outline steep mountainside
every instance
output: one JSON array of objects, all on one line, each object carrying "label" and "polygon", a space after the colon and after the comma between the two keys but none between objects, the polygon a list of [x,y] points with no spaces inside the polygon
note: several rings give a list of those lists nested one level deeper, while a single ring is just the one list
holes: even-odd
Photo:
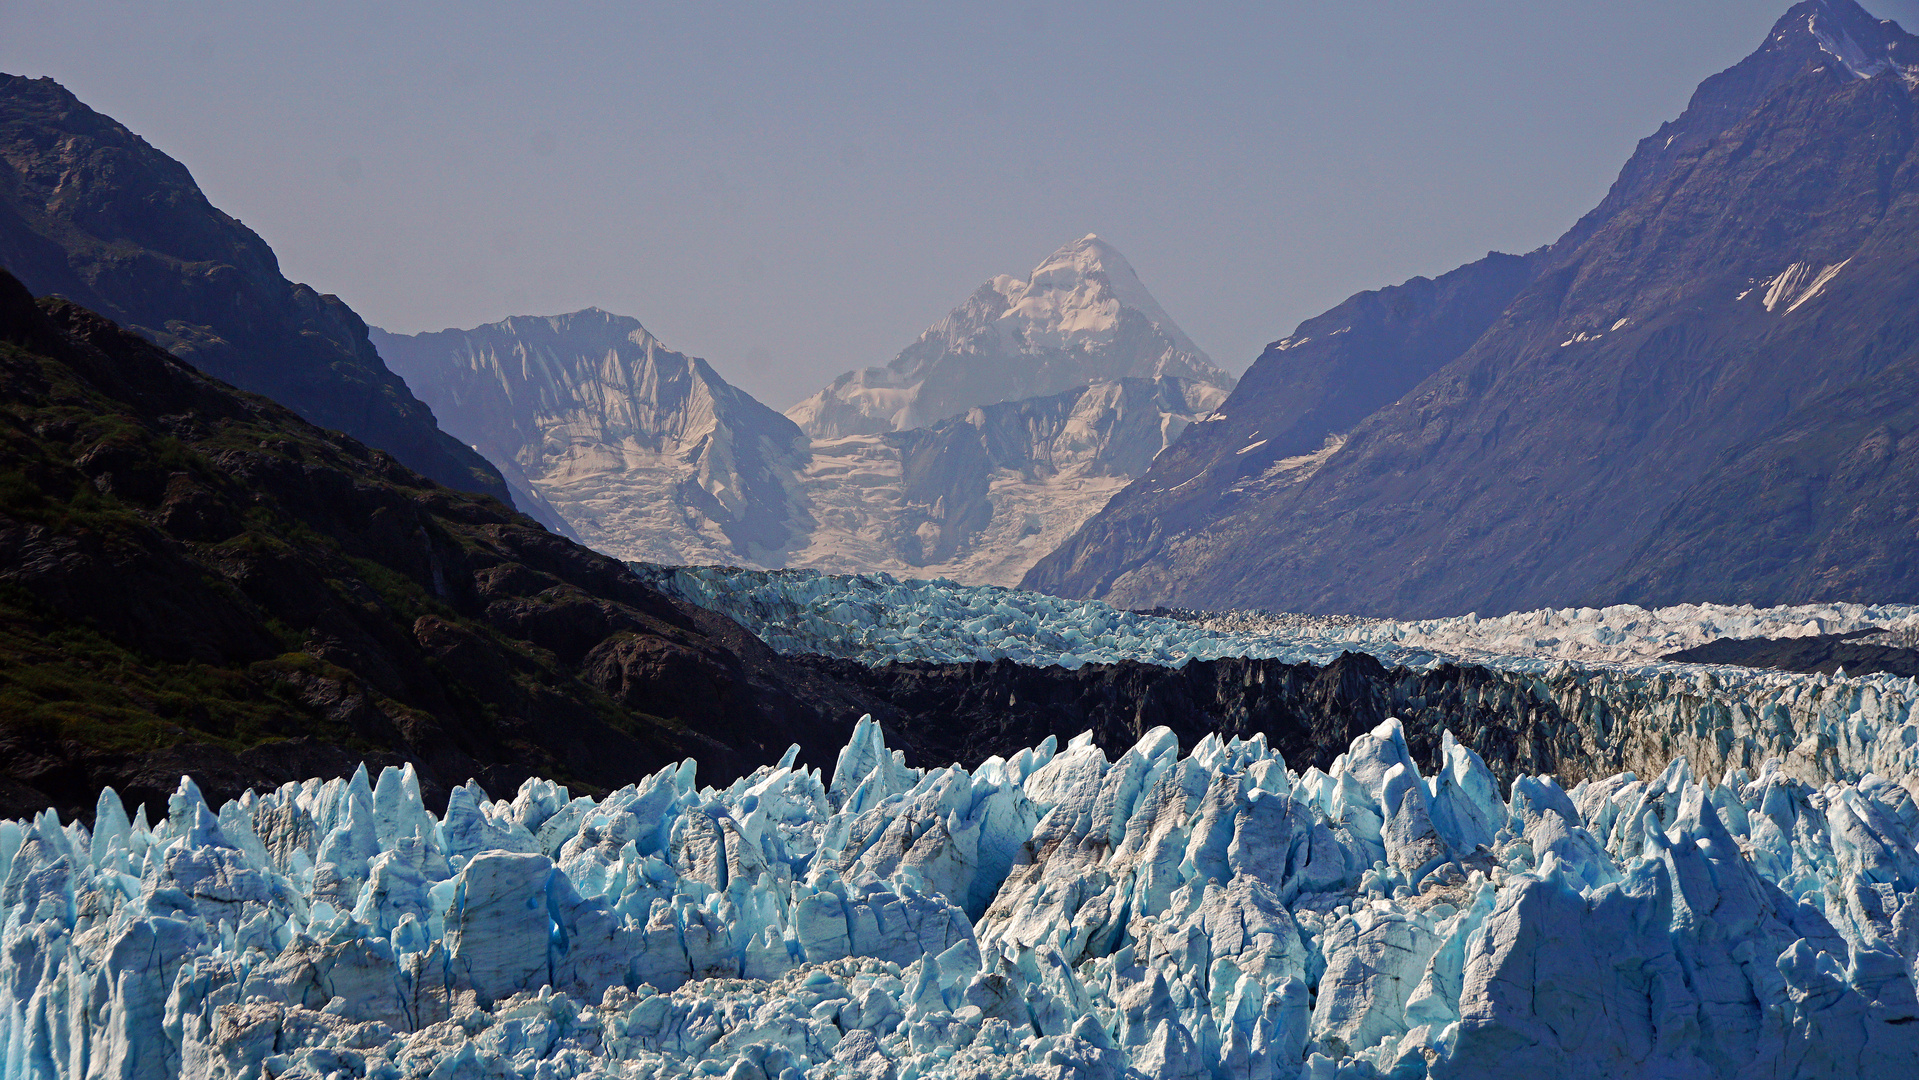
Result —
[{"label": "steep mountainside", "polygon": [[[1030,587],[1135,606],[1256,607],[1412,616],[1598,603],[1892,601],[1919,598],[1919,562],[1910,553],[1919,521],[1919,427],[1912,390],[1919,385],[1919,101],[1919,41],[1844,0],[1812,0],[1792,8],[1753,57],[1702,84],[1685,114],[1640,145],[1604,202],[1554,245],[1522,260],[1493,258],[1433,281],[1357,297],[1268,350],[1212,423],[1199,426],[1025,580]],[[1377,412],[1325,389],[1365,363],[1398,377],[1376,387]],[[1353,338],[1351,358],[1328,357],[1339,337]]]},{"label": "steep mountainside", "polygon": [[1149,471],[1115,495],[1090,522],[1037,564],[1023,586],[1066,595],[1103,595],[1117,573],[1154,561],[1169,538],[1200,531],[1225,514],[1256,504],[1272,485],[1286,486],[1310,475],[1332,455],[1346,432],[1367,416],[1395,400],[1462,353],[1505,308],[1528,281],[1538,258],[1495,254],[1434,280],[1422,278],[1353,297],[1325,314],[1302,324],[1294,335],[1270,345],[1215,414],[1194,425],[1153,462]]},{"label": "steep mountainside", "polygon": [[849,372],[786,413],[815,439],[921,428],[978,406],[1058,393],[1096,380],[1170,376],[1230,389],[1234,382],[1185,336],[1152,298],[1122,255],[1096,236],[1090,234],[1055,251],[1023,281],[1003,274],[989,281],[884,367]]},{"label": "steep mountainside", "polygon": [[394,369],[435,409],[446,429],[498,464],[516,491],[545,504],[586,544],[626,560],[765,563],[790,546],[800,513],[792,487],[805,458],[805,438],[793,422],[722,380],[704,360],[668,350],[636,320],[589,309],[552,318],[518,317],[470,330],[400,336],[375,329],[372,339]]},{"label": "steep mountainside", "polygon": [[802,484],[813,525],[803,545],[785,556],[784,565],[842,573],[884,571],[914,577],[943,577],[971,584],[1014,585],[1036,560],[1064,540],[1192,423],[1218,408],[1226,392],[1206,383],[1164,377],[1102,381],[1057,394],[979,407],[928,428],[814,441]]},{"label": "steep mountainside", "polygon": [[822,765],[870,703],[783,661],[731,620],[664,598],[614,561],[555,536],[493,501],[447,490],[352,440],[309,425],[278,405],[208,378],[147,341],[61,299],[34,303],[13,277],[0,273],[0,748],[0,804],[10,813],[91,806],[101,784],[160,804],[185,770],[219,793],[351,769],[354,762],[412,760],[440,793],[472,776],[500,794],[535,772],[598,788],[620,785],[696,752],[709,783],[774,759],[793,740]]},{"label": "steep mountainside", "polygon": [[1191,423],[1218,408],[1226,392],[1212,384],[1169,377],[1106,380],[1047,396],[978,407],[928,428],[810,440],[790,421],[724,381],[705,361],[668,350],[635,320],[591,309],[557,317],[518,317],[475,329],[404,336],[373,330],[373,342],[451,431],[497,462],[523,504],[550,506],[569,533],[601,552],[626,560],[889,572],[1009,585],[1077,528]]},{"label": "steep mountainside", "polygon": [[499,474],[481,456],[437,429],[432,414],[383,363],[367,339],[366,325],[339,299],[283,278],[273,252],[259,236],[210,204],[185,167],[49,80],[0,75],[0,262],[37,294],[56,293],[119,322],[215,377],[276,399],[315,424],[344,432],[391,453],[413,469],[459,490],[510,498]]}]

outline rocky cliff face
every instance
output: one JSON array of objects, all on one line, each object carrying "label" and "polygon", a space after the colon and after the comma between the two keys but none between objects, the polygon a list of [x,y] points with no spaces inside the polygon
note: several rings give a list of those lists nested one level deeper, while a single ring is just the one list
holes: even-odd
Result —
[{"label": "rocky cliff face", "polygon": [[[1258,607],[1410,616],[1608,602],[1902,600],[1919,597],[1919,563],[1910,557],[1918,440],[1911,390],[1919,376],[1919,262],[1913,254],[1919,230],[1919,41],[1844,0],[1796,5],[1751,58],[1703,84],[1684,115],[1641,144],[1604,202],[1554,245],[1521,260],[1493,258],[1437,280],[1358,297],[1269,349],[1221,411],[1224,420],[1198,427],[1025,580],[1029,586],[1136,606]],[[1388,373],[1370,402],[1348,387],[1365,367]]]},{"label": "rocky cliff face", "polygon": [[124,325],[215,377],[279,401],[315,424],[341,431],[393,454],[410,467],[450,487],[511,500],[499,474],[484,458],[436,428],[433,415],[382,362],[367,339],[367,326],[339,299],[283,278],[272,250],[258,235],[210,204],[185,168],[111,119],[90,109],[52,80],[0,75],[0,261],[36,294],[57,293]]},{"label": "rocky cliff face", "polygon": [[595,549],[622,559],[679,562],[738,562],[762,566],[790,547],[803,522],[794,480],[806,457],[805,437],[791,421],[724,381],[704,360],[669,350],[633,319],[591,309],[550,318],[518,317],[470,330],[403,336],[374,330],[374,342],[393,367],[433,407],[447,429],[498,464],[514,486],[553,511],[572,533]]},{"label": "rocky cliff face", "polygon": [[886,366],[846,373],[825,389],[789,409],[786,414],[816,439],[922,428],[978,406],[1058,393],[1099,380],[1169,376],[1229,389],[1234,384],[1165,314],[1121,254],[1096,236],[1089,235],[1054,252],[1024,280],[1002,274],[988,282]]},{"label": "rocky cliff face", "polygon": [[784,565],[838,573],[883,571],[914,577],[944,577],[971,584],[1014,585],[1036,560],[1074,532],[1191,423],[1210,414],[1224,399],[1225,391],[1205,383],[1162,377],[1103,381],[1057,394],[979,407],[928,428],[814,441],[802,484],[813,525],[800,546],[785,556]]},{"label": "rocky cliff face", "polygon": [[471,777],[502,793],[534,773],[563,775],[590,787],[617,786],[696,752],[713,780],[773,759],[795,739],[829,756],[869,703],[784,662],[731,620],[663,598],[614,561],[549,533],[499,504],[433,485],[383,453],[305,423],[284,408],[206,377],[163,350],[64,300],[34,304],[13,278],[0,273],[0,748],[0,802],[12,809],[89,806],[102,783],[160,805],[184,771],[219,793],[350,770],[357,760],[416,762],[429,788],[443,792]]}]

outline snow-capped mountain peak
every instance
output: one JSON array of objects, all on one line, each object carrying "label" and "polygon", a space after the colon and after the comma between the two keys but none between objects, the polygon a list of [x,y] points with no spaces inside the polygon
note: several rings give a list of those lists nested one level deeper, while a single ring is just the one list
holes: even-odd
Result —
[{"label": "snow-capped mountain peak", "polygon": [[1919,41],[1892,21],[1876,19],[1853,0],[1809,0],[1794,7],[1775,27],[1772,41],[1775,47],[1788,46],[1802,33],[1810,37],[1821,50],[1857,78],[1868,79],[1894,70],[1910,83],[1919,78]]},{"label": "snow-capped mountain peak", "polygon": [[921,427],[984,405],[1058,393],[1097,380],[1170,376],[1228,389],[1234,384],[1166,314],[1119,251],[1093,233],[1047,255],[1023,280],[1006,274],[993,277],[884,367],[848,372],[828,387],[789,410],[787,415],[814,437],[831,438]]},{"label": "snow-capped mountain peak", "polygon": [[1009,282],[1013,287],[1007,294],[1010,309],[1001,317],[1029,323],[1029,334],[1051,330],[1059,334],[1111,332],[1117,325],[1121,307],[1131,308],[1146,316],[1185,352],[1204,357],[1204,353],[1186,337],[1147,290],[1128,261],[1117,250],[1092,233],[1057,250],[1032,271],[1027,282]]}]

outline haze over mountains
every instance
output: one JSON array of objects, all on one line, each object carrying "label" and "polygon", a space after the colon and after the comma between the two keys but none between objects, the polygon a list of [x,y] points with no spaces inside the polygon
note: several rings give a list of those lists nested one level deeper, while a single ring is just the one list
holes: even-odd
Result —
[{"label": "haze over mountains", "polygon": [[1132,605],[1240,607],[1421,616],[1576,604],[1911,599],[1919,595],[1919,303],[1919,40],[1846,0],[1813,0],[1793,7],[1752,57],[1703,83],[1684,114],[1641,143],[1603,203],[1554,244],[1524,257],[1496,255],[1438,278],[1359,295],[1267,348],[1213,420],[1196,426],[1025,580],[1026,587]]},{"label": "haze over mountains", "polygon": [[[666,349],[635,320],[592,309],[552,318],[518,317],[477,329],[405,336],[372,331],[378,349],[453,432],[499,465],[524,504],[550,505],[572,532],[597,549],[623,558],[676,563],[716,562],[953,577],[967,582],[1013,584],[1195,420],[1213,411],[1232,384],[1173,324],[1113,247],[1091,235],[1060,248],[1023,281],[1002,274],[936,324],[887,368],[852,374],[781,416],[725,382],[706,362]],[[878,386],[881,371],[905,373],[897,386]],[[889,402],[885,419],[859,412]]]}]

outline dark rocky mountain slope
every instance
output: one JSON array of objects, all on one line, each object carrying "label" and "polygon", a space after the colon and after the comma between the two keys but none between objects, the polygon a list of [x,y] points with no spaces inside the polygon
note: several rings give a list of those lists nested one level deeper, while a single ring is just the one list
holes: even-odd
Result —
[{"label": "dark rocky mountain slope", "polygon": [[315,424],[348,433],[446,486],[512,501],[498,471],[475,451],[436,428],[433,415],[381,361],[360,318],[338,298],[286,280],[265,240],[209,203],[185,167],[49,79],[0,76],[0,262],[37,295],[57,293],[158,343],[207,374],[280,402]]},{"label": "dark rocky mountain slope", "polygon": [[1879,672],[1908,678],[1919,677],[1919,648],[1877,643],[1871,639],[1889,636],[1871,629],[1845,634],[1792,638],[1721,639],[1667,655],[1665,659],[1678,662],[1762,667],[1797,672],[1835,674],[1842,670],[1853,677]]},{"label": "dark rocky mountain slope", "polygon": [[33,301],[13,277],[0,273],[0,809],[1,815],[86,807],[107,782],[136,800],[159,801],[189,771],[218,799],[249,786],[349,771],[355,762],[417,761],[430,789],[476,779],[500,796],[535,773],[598,789],[625,783],[692,754],[706,781],[723,781],[801,742],[811,763],[828,765],[868,701],[783,660],[725,617],[673,602],[637,581],[622,565],[545,531],[492,499],[451,491],[351,439],[312,426],[270,400],[232,390],[143,339],[63,299]]},{"label": "dark rocky mountain slope", "polygon": [[1602,204],[1553,245],[1520,260],[1495,257],[1437,279],[1358,297],[1267,350],[1211,424],[1196,426],[1077,535],[1030,571],[1026,586],[1133,606],[1251,607],[1412,617],[1577,604],[1919,599],[1919,411],[1919,40],[1844,0],[1811,0],[1793,7],[1753,56],[1701,85],[1685,114],[1642,143]]}]

